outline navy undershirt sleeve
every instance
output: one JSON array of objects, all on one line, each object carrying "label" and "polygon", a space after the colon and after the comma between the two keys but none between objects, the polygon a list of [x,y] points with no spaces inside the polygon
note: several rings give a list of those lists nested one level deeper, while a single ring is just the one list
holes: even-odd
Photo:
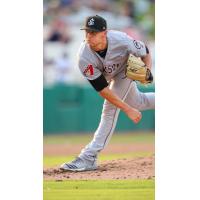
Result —
[{"label": "navy undershirt sleeve", "polygon": [[100,75],[97,79],[93,80],[88,80],[92,86],[93,86],[95,90],[99,92],[100,91],[104,89],[104,88],[108,86],[108,82],[107,81],[103,75],[104,74]]}]

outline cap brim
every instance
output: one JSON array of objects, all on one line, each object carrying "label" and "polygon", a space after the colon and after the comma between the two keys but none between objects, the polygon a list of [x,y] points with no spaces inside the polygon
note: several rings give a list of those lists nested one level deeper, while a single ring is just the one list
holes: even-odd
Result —
[{"label": "cap brim", "polygon": [[87,30],[93,32],[101,32],[101,31],[96,29],[85,27],[84,27],[79,30]]}]

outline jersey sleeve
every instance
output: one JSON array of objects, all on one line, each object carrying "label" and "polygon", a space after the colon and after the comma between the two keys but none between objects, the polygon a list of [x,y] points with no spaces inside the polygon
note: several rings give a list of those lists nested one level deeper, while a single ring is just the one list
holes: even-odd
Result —
[{"label": "jersey sleeve", "polygon": [[127,40],[126,38],[128,48],[128,52],[132,54],[133,54],[138,57],[142,57],[146,55],[147,53],[148,55],[148,49],[142,41],[136,40],[127,35]]},{"label": "jersey sleeve", "polygon": [[95,90],[99,92],[100,91],[106,87],[108,86],[108,84],[105,78],[102,73],[94,64],[82,59],[82,60],[79,61],[79,67],[84,77],[88,80]]},{"label": "jersey sleeve", "polygon": [[86,79],[90,80],[94,80],[101,76],[102,72],[95,66],[95,64],[90,62],[85,59],[80,59],[78,64],[79,66],[79,68],[82,74]]}]

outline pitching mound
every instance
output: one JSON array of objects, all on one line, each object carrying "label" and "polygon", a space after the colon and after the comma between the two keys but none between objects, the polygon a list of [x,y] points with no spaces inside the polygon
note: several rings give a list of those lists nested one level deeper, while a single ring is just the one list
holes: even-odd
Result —
[{"label": "pitching mound", "polygon": [[58,181],[67,180],[78,180],[111,179],[152,179],[155,177],[154,168],[155,163],[154,161],[154,157],[150,157],[146,158],[124,159],[123,159],[101,162],[99,165],[98,169],[94,171],[78,172],[64,172],[60,170],[57,168],[51,168],[45,169],[43,173],[44,175],[44,179],[47,180],[54,180]]}]

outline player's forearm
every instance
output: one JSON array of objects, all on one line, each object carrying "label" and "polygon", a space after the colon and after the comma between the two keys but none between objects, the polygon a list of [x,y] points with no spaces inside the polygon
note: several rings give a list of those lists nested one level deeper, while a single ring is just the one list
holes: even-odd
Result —
[{"label": "player's forearm", "polygon": [[124,102],[116,95],[107,87],[105,88],[99,92],[100,96],[101,96],[107,100],[111,103],[125,112],[127,112],[130,108],[130,106]]},{"label": "player's forearm", "polygon": [[152,61],[150,53],[147,53],[149,54],[145,54],[147,55],[141,58],[143,62],[144,62],[148,69],[149,67],[150,71],[152,67]]}]

